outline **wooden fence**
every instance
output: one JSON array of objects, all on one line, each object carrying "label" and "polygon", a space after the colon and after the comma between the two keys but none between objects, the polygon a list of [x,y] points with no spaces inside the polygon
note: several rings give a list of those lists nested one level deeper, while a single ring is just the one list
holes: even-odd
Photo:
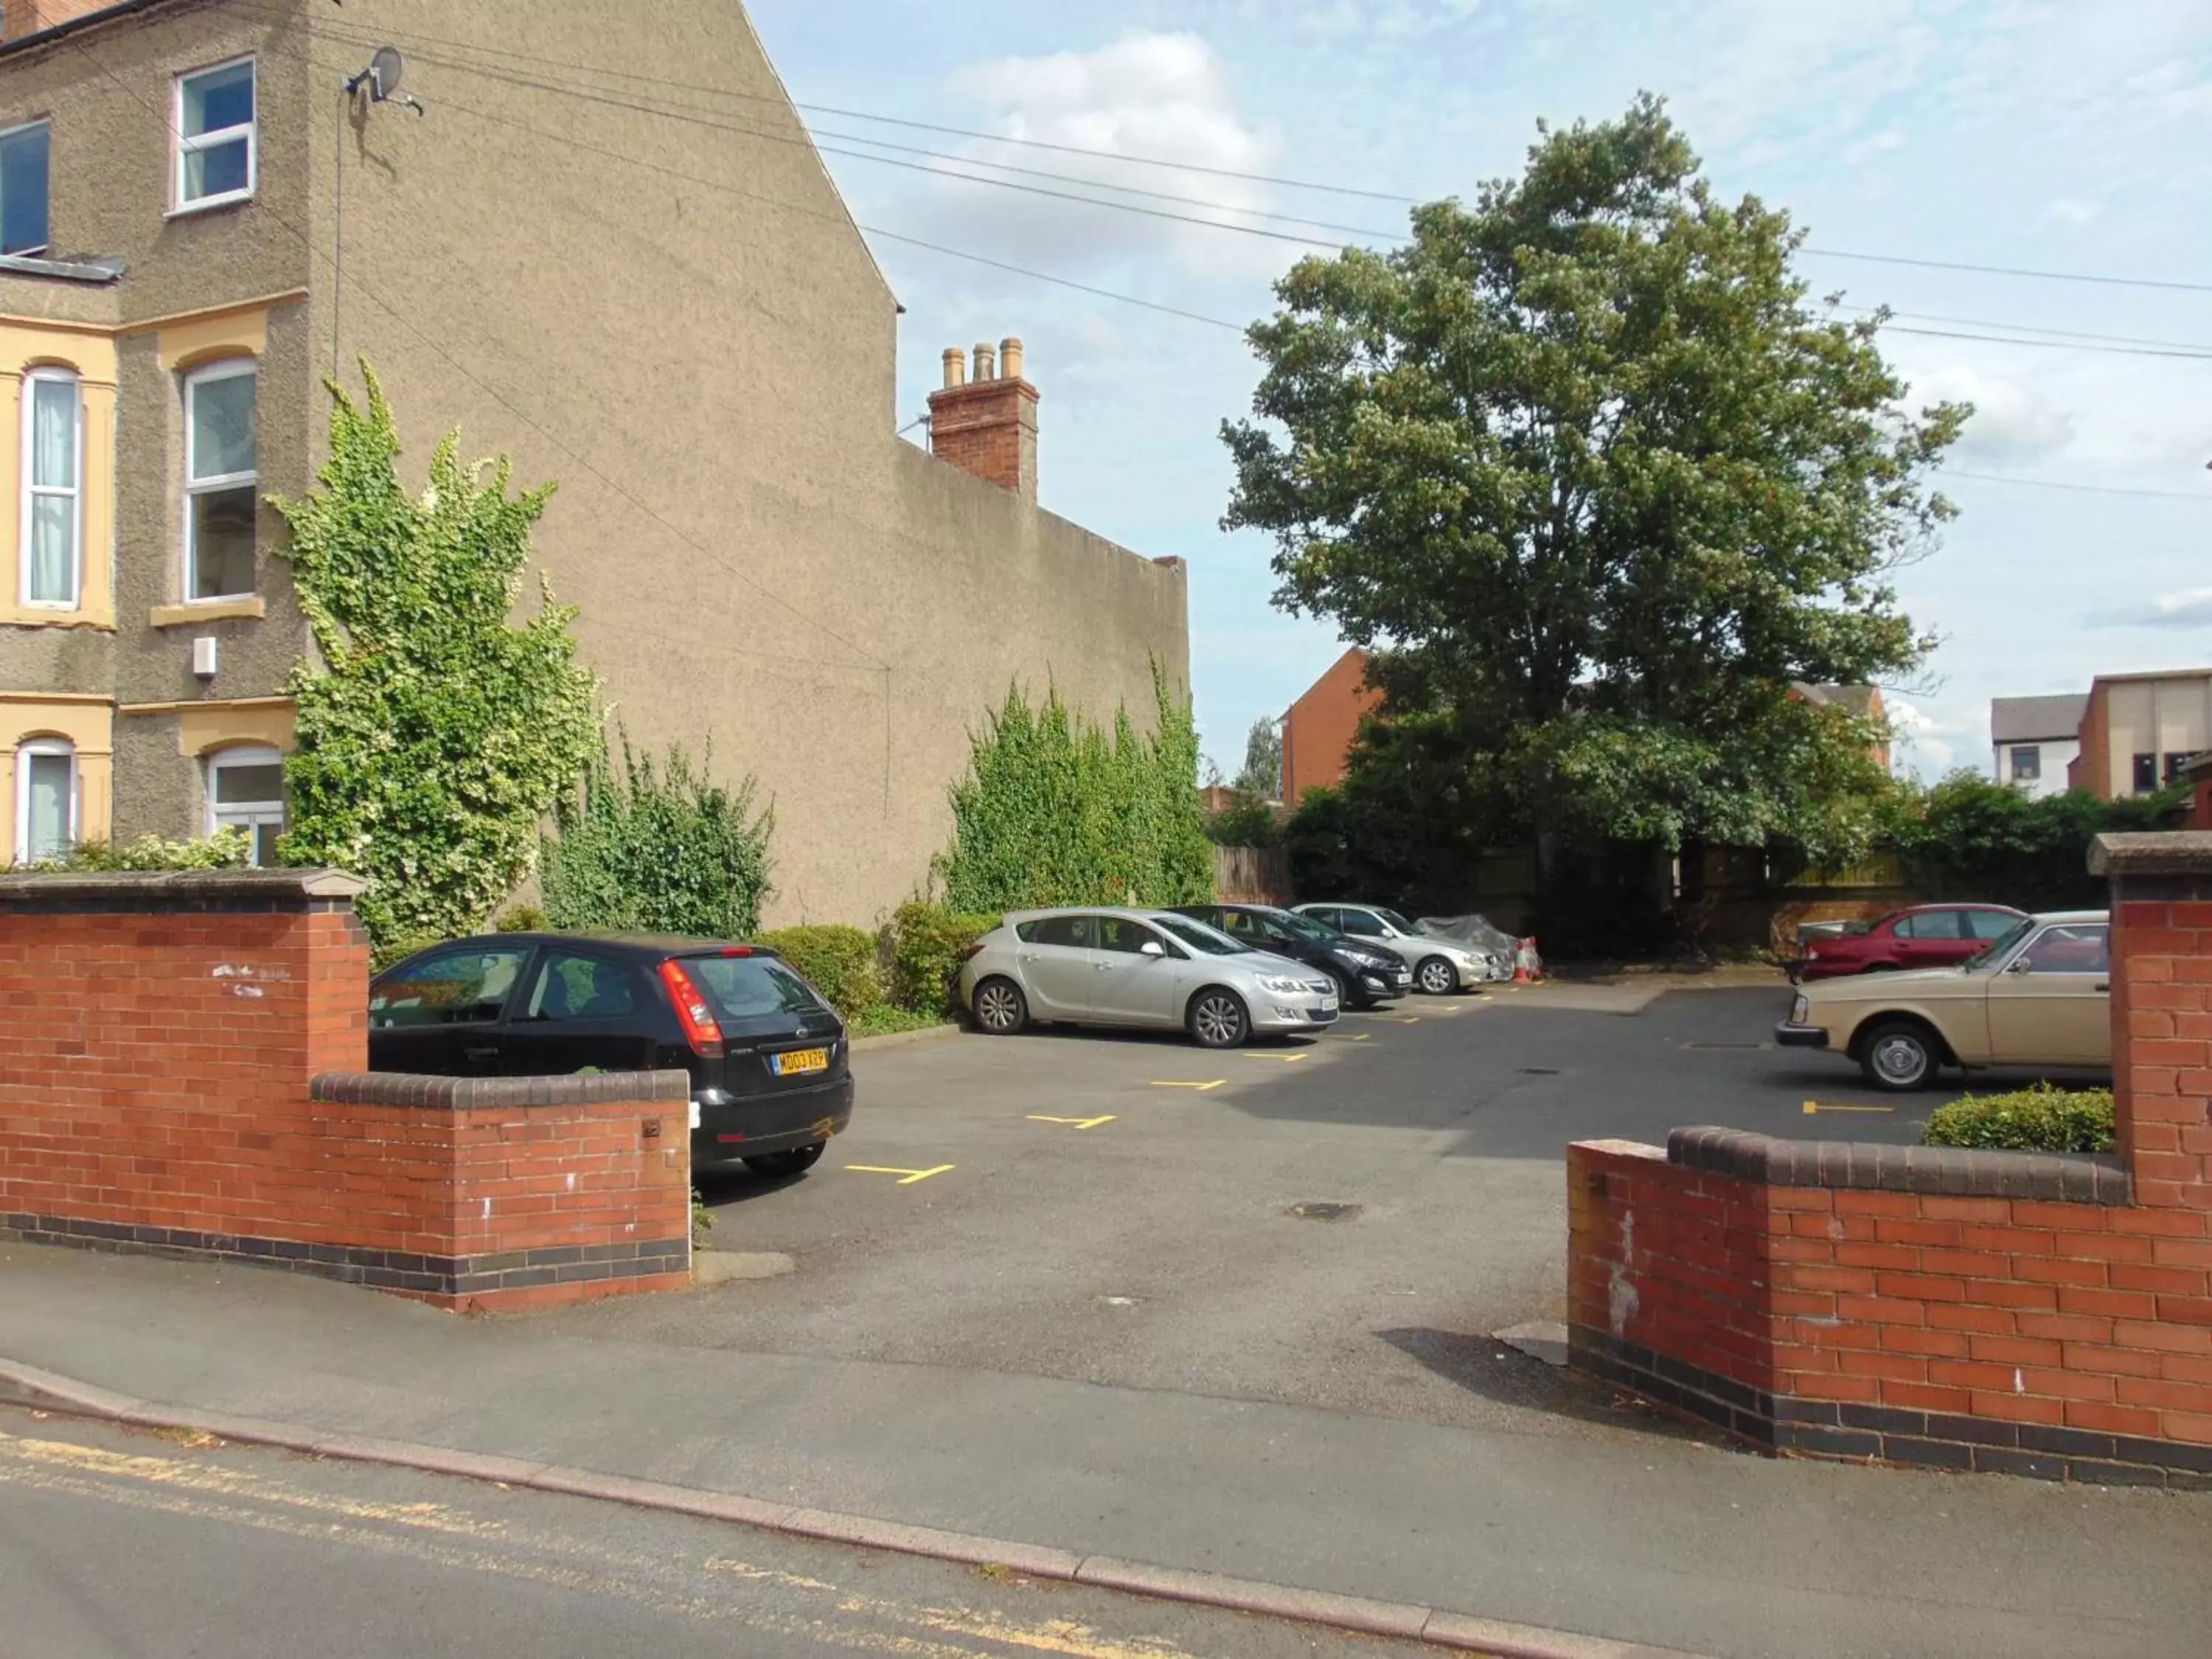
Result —
[{"label": "wooden fence", "polygon": [[1214,852],[1216,896],[1222,901],[1287,905],[1292,898],[1287,848],[1215,846]]}]

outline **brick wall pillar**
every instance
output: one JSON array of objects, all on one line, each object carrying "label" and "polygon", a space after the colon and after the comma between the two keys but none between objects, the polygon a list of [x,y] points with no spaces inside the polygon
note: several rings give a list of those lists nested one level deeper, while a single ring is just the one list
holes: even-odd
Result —
[{"label": "brick wall pillar", "polygon": [[2146,1207],[2212,1212],[2212,832],[2100,836],[2091,855],[2092,872],[2106,875],[2111,883],[2112,1048],[2118,1151],[2132,1171],[2135,1203]]}]

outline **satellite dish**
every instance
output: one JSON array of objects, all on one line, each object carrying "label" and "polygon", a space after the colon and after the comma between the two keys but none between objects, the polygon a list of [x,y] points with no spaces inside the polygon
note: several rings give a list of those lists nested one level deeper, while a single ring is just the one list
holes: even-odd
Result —
[{"label": "satellite dish", "polygon": [[399,89],[404,69],[404,58],[396,48],[387,46],[377,48],[368,70],[373,87],[373,96],[378,102],[389,98]]}]

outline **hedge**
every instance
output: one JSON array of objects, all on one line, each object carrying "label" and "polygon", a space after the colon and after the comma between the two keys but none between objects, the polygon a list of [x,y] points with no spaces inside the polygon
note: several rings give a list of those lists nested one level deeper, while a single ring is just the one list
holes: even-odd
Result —
[{"label": "hedge", "polygon": [[1923,1145],[2033,1152],[2100,1153],[2115,1150],[2114,1098],[2111,1090],[2063,1091],[2040,1082],[2029,1088],[2002,1094],[1966,1097],[1934,1112],[1923,1134]]},{"label": "hedge", "polygon": [[878,947],[875,935],[858,927],[835,924],[793,927],[758,935],[757,943],[774,950],[830,1001],[841,1014],[849,1020],[884,1000],[882,978],[878,966]]},{"label": "hedge", "polygon": [[899,1006],[918,1014],[945,1016],[957,1011],[957,976],[963,959],[976,940],[1000,923],[995,915],[959,914],[943,905],[915,901],[900,907],[884,930],[883,956],[888,968],[891,1000]]}]

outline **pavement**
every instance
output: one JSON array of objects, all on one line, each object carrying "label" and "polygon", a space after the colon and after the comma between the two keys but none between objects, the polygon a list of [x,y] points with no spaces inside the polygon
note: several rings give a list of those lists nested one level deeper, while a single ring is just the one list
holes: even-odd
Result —
[{"label": "pavement", "polygon": [[1718,1656],[2199,1654],[2211,1606],[2212,1498],[1766,1460],[1717,1448],[1487,1337],[1556,1310],[1565,1211],[1559,1152],[1569,1139],[1718,1120],[1803,1133],[1803,1105],[1850,1075],[1758,1046],[1787,988],[1751,988],[1587,986],[1401,1006],[1307,1047],[1217,1056],[1152,1038],[955,1038],[863,1054],[855,1127],[804,1181],[714,1182],[716,1250],[788,1255],[793,1272],[684,1296],[625,1299],[530,1318],[471,1322],[337,1285],[268,1273],[12,1247],[0,1248],[0,1355],[148,1401],[518,1459],[1139,1563],[1496,1620],[1552,1640],[1498,1650],[1569,1653],[1577,1635]]},{"label": "pavement", "polygon": [[0,1407],[0,1651],[95,1659],[208,1652],[232,1659],[380,1659],[477,1652],[584,1659],[792,1659],[877,1652],[944,1659],[1054,1654],[1087,1659],[1410,1659],[1425,1649],[990,1569],[831,1545],[558,1494],[155,1433]]}]

